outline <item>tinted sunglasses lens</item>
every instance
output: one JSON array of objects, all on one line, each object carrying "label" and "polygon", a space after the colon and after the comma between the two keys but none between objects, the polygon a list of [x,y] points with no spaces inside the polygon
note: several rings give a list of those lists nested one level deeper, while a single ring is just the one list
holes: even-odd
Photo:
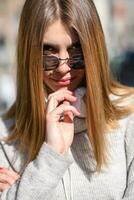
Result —
[{"label": "tinted sunglasses lens", "polygon": [[[45,71],[53,70],[57,68],[59,65],[59,59],[55,56],[50,56],[44,55],[43,58],[43,67]],[[73,57],[69,59],[68,62],[69,66],[74,69],[83,69],[84,67],[84,60],[83,55],[79,54],[81,55],[77,54],[79,55],[71,56]]]},{"label": "tinted sunglasses lens", "polygon": [[76,55],[78,56],[74,56],[71,58],[69,63],[71,68],[76,69],[83,69],[84,67],[84,59],[83,55],[78,55],[80,56]]},{"label": "tinted sunglasses lens", "polygon": [[59,61],[57,57],[53,56],[44,56],[43,59],[43,66],[46,71],[53,70],[58,67],[59,63]]}]

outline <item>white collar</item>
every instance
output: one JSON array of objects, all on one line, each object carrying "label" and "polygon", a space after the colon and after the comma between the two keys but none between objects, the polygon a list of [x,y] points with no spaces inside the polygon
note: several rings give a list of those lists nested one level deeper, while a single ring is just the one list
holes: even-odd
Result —
[{"label": "white collar", "polygon": [[81,87],[77,88],[74,92],[75,96],[77,97],[77,101],[74,103],[72,105],[77,108],[80,113],[79,119],[80,118],[85,118],[86,116],[86,108],[85,104],[84,99],[83,99],[86,92],[86,88],[84,87]]},{"label": "white collar", "polygon": [[74,104],[73,102],[73,106],[75,106],[78,110],[80,112],[80,116],[76,117],[74,117],[74,133],[76,134],[81,133],[86,130],[86,124],[85,120],[86,114],[86,106],[84,100],[84,96],[86,92],[86,88],[84,87],[81,87],[77,88],[74,92],[74,93],[77,98],[77,100]]}]

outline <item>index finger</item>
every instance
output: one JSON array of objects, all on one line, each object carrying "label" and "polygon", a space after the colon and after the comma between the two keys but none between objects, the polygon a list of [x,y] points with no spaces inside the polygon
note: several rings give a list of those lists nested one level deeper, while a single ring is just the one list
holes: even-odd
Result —
[{"label": "index finger", "polygon": [[71,94],[67,93],[61,93],[53,95],[49,98],[49,99],[47,107],[47,111],[48,113],[54,110],[58,105],[63,104],[63,102],[67,102],[65,101],[70,102],[75,102],[76,101],[76,97]]}]

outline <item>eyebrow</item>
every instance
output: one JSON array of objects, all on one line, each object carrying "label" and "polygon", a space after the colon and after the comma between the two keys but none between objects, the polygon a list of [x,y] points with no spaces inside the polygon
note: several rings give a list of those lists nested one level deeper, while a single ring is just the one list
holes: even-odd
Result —
[{"label": "eyebrow", "polygon": [[[60,45],[49,42],[44,42],[43,44],[43,48],[46,46],[55,47],[53,48],[58,48],[59,46]],[[77,42],[74,42],[70,45],[67,47],[69,48],[73,47],[71,46],[81,47],[80,41],[75,41]]]}]

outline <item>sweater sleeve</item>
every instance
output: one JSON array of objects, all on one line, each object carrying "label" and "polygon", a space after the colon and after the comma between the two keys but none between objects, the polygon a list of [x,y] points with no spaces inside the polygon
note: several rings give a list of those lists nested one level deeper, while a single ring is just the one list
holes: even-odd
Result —
[{"label": "sweater sleeve", "polygon": [[[127,125],[125,141],[126,152],[126,156],[127,172],[127,183],[126,188],[124,194],[122,198],[122,200],[134,200],[134,115],[132,115],[129,120]],[[119,200],[121,199],[117,199],[115,200]]]},{"label": "sweater sleeve", "polygon": [[51,147],[45,143],[44,143],[41,148],[40,152],[35,160],[29,163],[21,177],[14,185],[0,194],[0,199],[3,200],[33,200],[39,200],[37,199],[44,200],[48,200],[49,195],[49,199],[54,190],[63,176],[68,167],[70,166],[73,161],[72,157],[71,156],[67,154],[63,156],[53,151]]}]

